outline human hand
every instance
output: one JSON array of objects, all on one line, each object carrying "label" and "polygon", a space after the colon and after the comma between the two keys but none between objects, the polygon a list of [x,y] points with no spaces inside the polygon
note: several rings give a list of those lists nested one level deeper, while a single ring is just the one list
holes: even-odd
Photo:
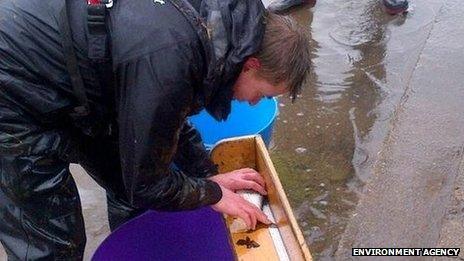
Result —
[{"label": "human hand", "polygon": [[258,172],[253,169],[249,168],[245,168],[241,169],[235,170],[234,171],[222,174],[220,174],[210,177],[209,179],[230,190],[234,192],[238,190],[250,189],[255,191],[263,195],[267,195],[265,188],[265,182],[262,176]]},{"label": "human hand", "polygon": [[255,229],[258,221],[268,225],[272,223],[262,211],[254,205],[250,203],[237,194],[226,188],[220,185],[222,192],[222,196],[221,200],[212,206],[214,210],[224,214],[226,214],[235,218],[241,218],[246,224],[248,229]]}]

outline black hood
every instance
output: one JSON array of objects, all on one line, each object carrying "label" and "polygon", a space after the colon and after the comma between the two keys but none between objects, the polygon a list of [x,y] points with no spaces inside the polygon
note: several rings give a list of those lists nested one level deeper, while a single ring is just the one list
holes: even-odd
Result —
[{"label": "black hood", "polygon": [[202,0],[199,7],[199,12],[206,24],[210,41],[210,61],[208,67],[208,74],[204,82],[205,88],[210,91],[206,103],[206,110],[216,119],[220,121],[225,120],[230,113],[231,109],[231,103],[233,96],[233,86],[239,75],[246,58],[257,52],[261,44],[263,38],[265,26],[264,21],[265,8],[260,0]]}]

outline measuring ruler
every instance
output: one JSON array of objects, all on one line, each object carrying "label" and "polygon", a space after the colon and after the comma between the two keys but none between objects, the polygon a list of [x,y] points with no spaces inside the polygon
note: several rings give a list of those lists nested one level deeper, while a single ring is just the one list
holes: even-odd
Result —
[{"label": "measuring ruler", "polygon": [[[277,253],[280,261],[290,261],[290,259],[287,252],[282,238],[279,230],[277,226],[269,226],[268,229],[274,244]],[[276,224],[276,222],[273,215],[269,205],[267,202],[264,202],[262,209],[270,221]]]}]

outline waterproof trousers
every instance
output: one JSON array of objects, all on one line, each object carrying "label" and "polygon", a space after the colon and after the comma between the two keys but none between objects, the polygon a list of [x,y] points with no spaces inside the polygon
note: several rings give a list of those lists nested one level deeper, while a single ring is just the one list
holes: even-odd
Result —
[{"label": "waterproof trousers", "polygon": [[143,212],[131,207],[124,198],[117,143],[111,138],[92,139],[76,133],[63,127],[44,127],[19,109],[0,103],[0,240],[7,253],[9,260],[82,260],[86,241],[85,230],[80,200],[76,185],[69,171],[69,162],[78,163],[107,191],[109,219],[112,230],[121,224]]}]

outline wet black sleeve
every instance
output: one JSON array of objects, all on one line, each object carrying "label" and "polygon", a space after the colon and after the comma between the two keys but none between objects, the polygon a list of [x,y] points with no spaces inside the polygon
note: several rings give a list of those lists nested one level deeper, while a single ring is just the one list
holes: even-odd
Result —
[{"label": "wet black sleeve", "polygon": [[127,61],[117,64],[117,80],[119,87],[119,108],[120,150],[123,178],[127,195],[132,204],[137,207],[164,210],[176,210],[191,209],[218,202],[222,196],[221,190],[218,184],[203,178],[191,177],[180,171],[170,168],[176,152],[180,135],[182,129],[193,98],[193,90],[191,83],[195,67],[194,51],[196,47],[189,42],[162,47],[157,51],[142,55]]},{"label": "wet black sleeve", "polygon": [[174,161],[177,166],[186,173],[190,176],[197,177],[207,177],[212,176],[218,174],[218,169],[216,165],[211,161],[209,155],[204,146],[200,133],[186,120],[181,132],[180,137],[178,148]]}]

